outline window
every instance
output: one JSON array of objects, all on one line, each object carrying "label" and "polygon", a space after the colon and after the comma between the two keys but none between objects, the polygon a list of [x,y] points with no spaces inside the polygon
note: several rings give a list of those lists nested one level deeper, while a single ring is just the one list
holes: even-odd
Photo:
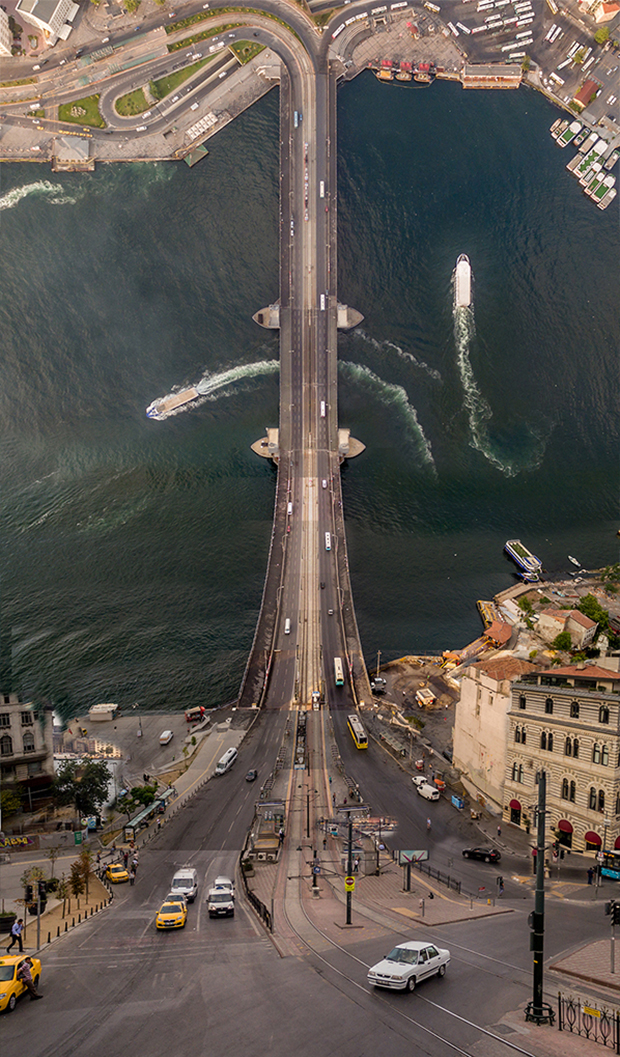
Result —
[{"label": "window", "polygon": [[605,795],[604,790],[600,789],[598,792],[598,803],[597,808],[599,812],[603,812],[605,808]]},{"label": "window", "polygon": [[550,697],[545,700],[545,714],[553,714],[553,701]]},{"label": "window", "polygon": [[541,750],[546,750],[547,748],[547,736],[546,732],[543,731],[541,734],[540,741],[540,746]]},{"label": "window", "polygon": [[616,798],[616,804],[615,813],[616,815],[620,814],[620,792],[618,792]]},{"label": "window", "polygon": [[0,738],[0,756],[8,756],[13,755],[12,739],[9,735],[5,735]]},{"label": "window", "polygon": [[526,731],[524,727],[517,726],[515,729],[515,742],[522,744],[526,744]]},{"label": "window", "polygon": [[567,800],[569,796],[569,783],[567,778],[564,778],[562,782],[561,793],[561,798]]},{"label": "window", "polygon": [[525,710],[526,706],[526,699],[524,695],[520,695],[518,701],[518,705],[519,709],[524,710]]},{"label": "window", "polygon": [[551,752],[553,751],[553,733],[544,731],[541,733],[540,746],[541,750],[545,750]]},{"label": "window", "polygon": [[21,711],[21,722],[22,726],[28,725],[32,725],[34,722],[34,717],[32,711]]},{"label": "window", "polygon": [[596,800],[597,802],[596,793],[596,789],[591,786],[589,794],[589,806],[590,810],[596,810]]},{"label": "window", "polygon": [[573,740],[573,757],[578,759],[579,755],[579,741],[576,737]]},{"label": "window", "polygon": [[28,764],[28,775],[34,775],[42,773],[42,765],[41,761],[33,761]]},{"label": "window", "polygon": [[572,756],[572,741],[570,737],[567,737],[565,741],[564,756]]},{"label": "window", "polygon": [[601,764],[604,766],[608,766],[609,762],[609,754],[608,747],[605,743],[602,747],[601,758]]},{"label": "window", "polygon": [[521,783],[523,782],[523,765],[519,764],[515,761],[512,766],[512,779],[514,782]]},{"label": "window", "polygon": [[598,765],[601,761],[601,748],[599,744],[595,744],[593,748],[592,762]]},{"label": "window", "polygon": [[599,710],[599,722],[602,724],[609,724],[609,709],[606,705],[602,705]]},{"label": "window", "polygon": [[11,723],[10,713],[0,713],[0,727],[10,727]]},{"label": "window", "polygon": [[576,791],[576,784],[573,779],[570,783],[569,798],[570,802],[575,803]]},{"label": "window", "polygon": [[579,713],[580,709],[579,702],[573,701],[570,705],[570,718],[579,718]]},{"label": "window", "polygon": [[553,733],[549,731],[547,738],[547,750],[550,752],[554,751],[553,750]]},{"label": "window", "polygon": [[35,751],[35,741],[34,734],[29,731],[24,734],[23,739],[23,749],[24,753],[30,753]]}]

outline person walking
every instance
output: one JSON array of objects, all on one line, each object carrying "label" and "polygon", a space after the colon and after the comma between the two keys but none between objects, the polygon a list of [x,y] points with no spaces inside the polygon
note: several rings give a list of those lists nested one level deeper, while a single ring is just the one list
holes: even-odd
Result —
[{"label": "person walking", "polygon": [[7,955],[15,944],[18,943],[20,953],[23,953],[22,933],[24,926],[23,919],[20,918],[13,923],[10,934],[11,936],[11,941],[7,949]]},{"label": "person walking", "polygon": [[594,874],[595,872],[593,867],[589,867],[587,873],[587,881],[588,885],[592,886]]},{"label": "person walking", "polygon": [[137,874],[137,871],[139,863],[137,854],[133,857],[132,862],[132,869],[134,873],[134,875]]},{"label": "person walking", "polygon": [[32,960],[29,956],[24,959],[19,968],[17,974],[18,978],[24,983],[30,995],[31,1000],[36,1000],[45,997],[37,992],[32,976]]},{"label": "person walking", "polygon": [[129,852],[130,851],[126,850],[123,853],[123,864],[125,868],[126,869],[127,869],[129,857]]},{"label": "person walking", "polygon": [[498,838],[501,837],[501,825],[498,825],[497,828],[497,834]]},{"label": "person walking", "polygon": [[129,872],[129,880],[130,886],[133,886],[135,882],[136,877],[136,873],[135,870],[132,865],[132,867]]}]

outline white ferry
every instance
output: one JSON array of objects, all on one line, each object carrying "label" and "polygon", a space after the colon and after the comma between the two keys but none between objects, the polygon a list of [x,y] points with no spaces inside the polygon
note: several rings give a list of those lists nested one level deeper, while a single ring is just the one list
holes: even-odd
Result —
[{"label": "white ferry", "polygon": [[471,267],[469,259],[466,254],[461,254],[457,259],[454,278],[454,307],[470,307],[472,298],[471,291]]},{"label": "white ferry", "polygon": [[190,388],[169,396],[157,399],[150,404],[146,409],[147,417],[158,420],[164,419],[173,411],[198,397],[200,395],[195,387]]},{"label": "white ferry", "polygon": [[521,577],[527,582],[537,582],[539,579],[539,575],[542,570],[542,562],[526,548],[519,539],[514,539],[506,542],[504,549],[513,560],[519,569]]}]

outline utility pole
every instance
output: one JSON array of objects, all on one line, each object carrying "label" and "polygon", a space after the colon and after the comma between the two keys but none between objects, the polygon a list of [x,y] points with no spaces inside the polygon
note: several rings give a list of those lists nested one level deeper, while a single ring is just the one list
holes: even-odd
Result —
[{"label": "utility pole", "polygon": [[380,662],[381,652],[382,651],[378,650],[377,657],[377,665],[376,672],[377,678],[380,674]]},{"label": "utility pole", "polygon": [[543,1023],[554,1023],[555,1013],[550,1004],[543,1001],[544,914],[545,847],[546,801],[546,773],[543,769],[537,774],[538,790],[535,907],[533,913],[529,915],[530,935],[530,948],[533,952],[533,1000],[527,1004],[525,1011],[525,1021],[532,1021],[539,1025]]},{"label": "utility pole", "polygon": [[[348,878],[352,876],[353,865],[352,848],[353,839],[352,830],[352,822],[351,811],[347,812],[348,826],[348,848],[347,871]],[[351,909],[352,895],[351,891],[346,891],[346,924],[351,925]]]}]

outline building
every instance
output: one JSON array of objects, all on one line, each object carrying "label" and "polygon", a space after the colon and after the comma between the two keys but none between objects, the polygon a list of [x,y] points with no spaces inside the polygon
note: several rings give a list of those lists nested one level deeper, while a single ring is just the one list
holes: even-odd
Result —
[{"label": "building", "polygon": [[461,780],[472,796],[490,801],[501,812],[504,801],[504,779],[506,771],[506,751],[509,724],[508,720],[511,704],[511,684],[520,677],[537,669],[530,662],[505,655],[475,662],[466,668],[461,679],[461,696],[456,708],[453,749],[453,763],[461,772]]},{"label": "building", "polygon": [[539,635],[547,642],[553,642],[557,635],[565,631],[570,632],[572,648],[583,649],[590,645],[594,639],[598,624],[577,610],[558,610],[549,608],[540,611],[537,629]]},{"label": "building", "polygon": [[52,708],[20,703],[18,695],[0,693],[0,783],[3,790],[13,789],[22,796],[23,810],[33,810],[45,796],[54,777]]},{"label": "building", "polygon": [[591,663],[525,674],[512,685],[505,776],[504,819],[529,831],[534,826],[534,808],[537,802],[536,773],[544,768],[547,775],[547,833],[556,833],[561,844],[578,852],[620,849],[620,675],[617,657],[607,657]]},{"label": "building", "polygon": [[588,107],[591,102],[595,99],[598,92],[602,87],[599,81],[589,79],[584,82],[572,101],[576,106],[582,110]]},{"label": "building", "polygon": [[610,3],[605,2],[599,3],[594,10],[594,18],[597,23],[604,23],[613,20],[620,11],[620,4],[614,1]]},{"label": "building", "polygon": [[478,88],[509,89],[518,88],[522,79],[522,71],[519,64],[498,64],[489,65],[475,64],[465,64],[461,72],[461,81],[463,88]]},{"label": "building", "polygon": [[71,0],[18,0],[16,7],[16,14],[21,15],[23,19],[42,31],[47,38],[48,44],[55,44],[59,37],[66,41],[72,29],[72,23],[79,10],[79,6]]},{"label": "building", "polygon": [[12,52],[13,36],[9,26],[9,17],[5,10],[0,7],[0,55],[11,56]]}]

